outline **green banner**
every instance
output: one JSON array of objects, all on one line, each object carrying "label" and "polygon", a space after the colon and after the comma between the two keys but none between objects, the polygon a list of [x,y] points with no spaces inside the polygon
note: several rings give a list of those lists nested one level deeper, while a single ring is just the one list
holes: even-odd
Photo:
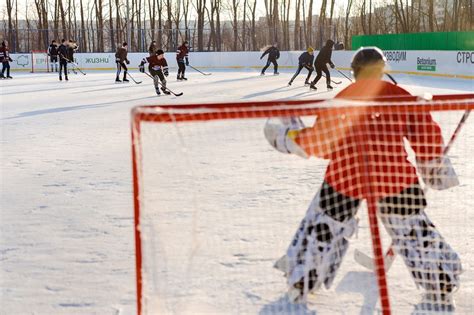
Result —
[{"label": "green banner", "polygon": [[469,51],[474,50],[474,31],[468,31],[464,32],[444,32],[422,33],[409,33],[395,34],[373,35],[361,35],[352,37],[352,49],[355,50],[361,47],[368,46],[376,46],[384,50],[446,50]]}]

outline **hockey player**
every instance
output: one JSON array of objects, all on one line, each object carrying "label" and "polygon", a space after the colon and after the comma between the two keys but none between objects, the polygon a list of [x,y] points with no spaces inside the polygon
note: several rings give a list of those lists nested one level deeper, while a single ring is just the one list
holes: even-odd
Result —
[{"label": "hockey player", "polygon": [[[3,40],[0,49],[0,62],[2,62],[2,70],[0,76],[1,79],[13,79],[10,75],[10,66],[9,62],[12,62],[12,58],[11,58],[9,53],[8,40]],[[6,77],[5,74],[5,70],[6,72]]]},{"label": "hockey player", "polygon": [[179,81],[188,79],[185,76],[186,65],[187,66],[189,66],[189,59],[188,55],[189,51],[188,45],[189,45],[188,41],[184,41],[182,45],[177,49],[176,56],[178,66],[178,70],[177,79]]},{"label": "hockey player", "polygon": [[[322,113],[311,128],[305,128],[301,120],[296,117],[268,121],[264,130],[267,140],[280,152],[293,153],[305,158],[312,156],[330,160],[322,186],[311,203],[284,257],[276,263],[276,267],[286,273],[290,299],[303,302],[309,292],[319,289],[323,285],[329,289],[348,248],[348,238],[352,236],[357,226],[356,213],[363,199],[376,197],[378,201],[378,214],[392,239],[396,251],[402,257],[416,285],[425,290],[422,302],[416,306],[418,310],[427,311],[439,310],[448,312],[454,308],[452,294],[459,286],[459,276],[462,270],[460,259],[427,216],[424,209],[428,205],[414,167],[407,159],[404,140],[408,140],[416,156],[417,167],[426,185],[434,189],[446,189],[458,184],[457,177],[448,158],[443,155],[443,142],[440,128],[428,112],[409,112],[375,113],[356,108],[346,112],[336,111]],[[407,91],[391,83],[381,80],[386,62],[381,49],[368,47],[359,49],[354,56],[351,65],[356,82],[341,91],[335,98],[351,99],[364,97],[368,100],[383,96],[410,95]]]},{"label": "hockey player", "polygon": [[334,42],[329,39],[319,53],[316,58],[315,63],[315,68],[317,75],[315,79],[311,83],[310,88],[316,90],[316,86],[315,86],[322,76],[323,71],[326,77],[327,89],[333,89],[331,82],[330,73],[327,67],[327,63],[333,68],[335,67],[334,63],[331,61],[332,49]]},{"label": "hockey player", "polygon": [[157,46],[156,47],[156,42],[157,41],[153,40],[150,45],[148,49],[149,56],[152,56],[156,54]]},{"label": "hockey player", "polygon": [[296,72],[289,82],[288,85],[292,86],[291,85],[294,80],[299,74],[302,69],[305,68],[308,70],[308,74],[305,81],[305,85],[309,85],[310,84],[309,80],[314,69],[313,67],[314,53],[314,49],[311,47],[309,47],[306,52],[302,53],[299,57],[299,61],[298,68]]},{"label": "hockey player", "polygon": [[64,71],[65,79],[67,82],[68,80],[68,72],[67,65],[69,61],[68,54],[68,48],[69,44],[66,39],[62,39],[61,44],[58,49],[59,61],[60,66],[59,71],[59,80],[62,81],[62,71]]},{"label": "hockey player", "polygon": [[52,40],[51,44],[48,47],[47,53],[50,58],[51,68],[51,72],[58,72],[58,48],[57,44],[55,40]]},{"label": "hockey player", "polygon": [[117,71],[116,74],[116,78],[115,82],[122,82],[119,77],[121,72],[122,67],[124,69],[123,82],[130,82],[127,78],[127,73],[128,69],[126,65],[130,64],[130,61],[127,59],[128,51],[127,52],[128,45],[125,41],[120,48],[118,48],[115,54],[116,60]]},{"label": "hockey player", "polygon": [[74,68],[74,55],[77,50],[78,50],[78,46],[76,42],[74,40],[70,39],[68,43],[67,50],[67,55],[68,63],[70,63],[72,64],[72,68],[71,68],[74,73],[77,74]]},{"label": "hockey player", "polygon": [[143,59],[139,66],[139,71],[143,73],[145,72],[144,64],[149,63],[149,71],[154,81],[155,90],[158,96],[160,93],[159,82],[160,80],[162,85],[161,90],[164,94],[171,94],[166,88],[166,84],[167,82],[165,78],[169,75],[168,66],[166,59],[164,57],[164,53],[162,49],[158,49],[155,55],[147,57]]},{"label": "hockey player", "polygon": [[264,51],[260,58],[262,60],[264,56],[268,54],[268,57],[266,65],[264,67],[261,72],[261,75],[265,75],[265,70],[269,67],[271,63],[274,65],[274,75],[278,75],[279,74],[278,69],[278,65],[277,60],[278,60],[280,56],[280,52],[277,47],[277,43],[274,43],[274,44]]}]

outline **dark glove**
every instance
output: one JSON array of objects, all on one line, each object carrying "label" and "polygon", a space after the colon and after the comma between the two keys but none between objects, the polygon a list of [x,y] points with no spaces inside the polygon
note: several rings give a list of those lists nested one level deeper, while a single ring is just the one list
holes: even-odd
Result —
[{"label": "dark glove", "polygon": [[140,64],[139,67],[139,71],[143,73],[145,72],[145,69],[143,64]]},{"label": "dark glove", "polygon": [[186,60],[186,66],[189,66],[189,61],[187,57]]},{"label": "dark glove", "polygon": [[126,63],[127,65],[131,63],[130,62],[127,58]]},{"label": "dark glove", "polygon": [[334,70],[335,66],[333,63],[332,63],[330,64],[331,68],[333,68]]},{"label": "dark glove", "polygon": [[11,57],[8,57],[8,59],[10,62],[14,62],[13,61]]},{"label": "dark glove", "polygon": [[166,77],[169,75],[169,70],[168,69],[164,69],[163,72]]}]

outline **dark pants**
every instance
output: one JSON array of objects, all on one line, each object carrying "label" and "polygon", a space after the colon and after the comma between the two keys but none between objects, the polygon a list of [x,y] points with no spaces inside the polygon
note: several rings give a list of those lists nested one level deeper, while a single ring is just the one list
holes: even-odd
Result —
[{"label": "dark pants", "polygon": [[125,63],[123,62],[116,62],[117,71],[116,74],[117,78],[118,78],[121,72],[121,69],[124,69],[124,77],[122,78],[126,79],[126,74],[127,76],[128,69]]},{"label": "dark pants", "polygon": [[322,73],[323,71],[326,77],[326,81],[327,85],[330,85],[331,82],[330,73],[328,69],[326,64],[315,64],[315,67],[317,75],[315,79],[312,81],[312,85],[314,85],[320,80],[322,76]]},{"label": "dark pants", "polygon": [[63,68],[64,70],[64,74],[66,78],[68,77],[68,73],[67,66],[68,62],[65,60],[61,60],[60,63],[59,76],[61,79]]},{"label": "dark pants", "polygon": [[296,72],[290,81],[291,82],[293,82],[295,78],[299,75],[301,70],[304,68],[305,68],[309,71],[305,81],[309,81],[310,78],[313,71],[313,68],[311,66],[299,64]]},{"label": "dark pants", "polygon": [[186,68],[185,63],[180,61],[178,61],[178,71],[177,75],[179,76],[182,75],[184,77],[185,72]]},{"label": "dark pants", "polygon": [[150,73],[154,80],[154,83],[156,90],[159,86],[158,80],[160,80],[163,87],[166,87],[166,80],[162,70],[157,70],[149,69]]},{"label": "dark pants", "polygon": [[276,60],[277,59],[268,59],[266,64],[264,68],[262,69],[261,73],[265,73],[266,69],[270,66],[271,62],[274,66],[274,73],[277,73],[278,71],[278,64]]},{"label": "dark pants", "polygon": [[58,63],[58,55],[51,55],[50,58],[51,66],[51,70],[52,72],[55,71],[57,72],[58,70],[57,61]]},{"label": "dark pants", "polygon": [[11,76],[10,75],[10,66],[8,61],[4,62],[2,62],[2,75],[3,77],[6,70],[7,73],[7,77]]}]

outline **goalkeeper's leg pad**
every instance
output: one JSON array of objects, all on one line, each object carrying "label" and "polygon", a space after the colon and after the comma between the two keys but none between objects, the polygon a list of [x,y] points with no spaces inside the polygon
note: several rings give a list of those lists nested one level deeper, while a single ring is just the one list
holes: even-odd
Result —
[{"label": "goalkeeper's leg pad", "polygon": [[[445,240],[427,216],[424,211],[425,202],[417,202],[407,194],[401,198],[385,200],[380,203],[380,216],[382,221],[393,240],[394,246],[398,254],[402,256],[405,264],[408,268],[417,286],[421,287],[428,293],[438,295],[451,294],[459,285],[459,276],[462,272],[462,267],[460,259],[458,255]],[[412,195],[415,199],[420,197],[412,194]]]},{"label": "goalkeeper's leg pad", "polygon": [[353,235],[357,227],[357,221],[354,216],[359,205],[359,201],[344,196],[336,192],[328,185],[324,183],[321,189],[313,200],[292,241],[287,251],[285,265],[288,284],[290,290],[299,289],[300,296],[304,297],[310,292],[319,288],[324,284],[326,288],[330,287],[341,264],[349,245],[348,238]]}]

